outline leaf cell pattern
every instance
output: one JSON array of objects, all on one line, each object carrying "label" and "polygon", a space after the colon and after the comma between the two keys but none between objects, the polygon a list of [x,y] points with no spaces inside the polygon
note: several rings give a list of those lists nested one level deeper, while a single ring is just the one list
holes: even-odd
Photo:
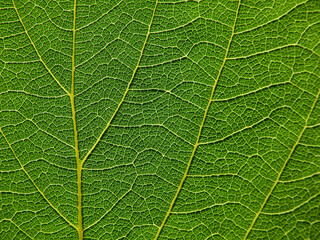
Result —
[{"label": "leaf cell pattern", "polygon": [[316,0],[138,0],[92,1],[0,0],[0,239],[242,239],[320,239],[320,234],[320,41],[320,2]]}]

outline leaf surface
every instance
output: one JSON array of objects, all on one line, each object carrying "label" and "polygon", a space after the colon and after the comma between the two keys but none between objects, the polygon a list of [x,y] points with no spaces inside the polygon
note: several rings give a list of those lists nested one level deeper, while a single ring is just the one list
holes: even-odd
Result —
[{"label": "leaf surface", "polygon": [[45,1],[0,0],[0,239],[320,239],[320,67],[320,2],[316,0],[259,1],[255,0],[214,1],[209,0],[191,1],[187,0]]}]

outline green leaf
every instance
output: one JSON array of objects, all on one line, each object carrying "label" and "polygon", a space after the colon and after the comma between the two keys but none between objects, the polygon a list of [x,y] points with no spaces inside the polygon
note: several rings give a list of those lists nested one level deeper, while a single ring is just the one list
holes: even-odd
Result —
[{"label": "green leaf", "polygon": [[320,239],[320,0],[198,0],[116,0],[110,1],[68,0],[0,0],[0,228],[0,239],[229,239]]}]

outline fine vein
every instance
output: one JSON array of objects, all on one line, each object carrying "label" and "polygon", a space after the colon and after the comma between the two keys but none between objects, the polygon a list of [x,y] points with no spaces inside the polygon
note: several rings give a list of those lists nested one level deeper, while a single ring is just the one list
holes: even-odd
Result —
[{"label": "fine vein", "polygon": [[35,187],[45,200],[62,218],[69,224],[76,229],[78,228],[72,223],[56,208],[49,200],[36,184],[34,180],[31,177],[24,167],[22,163],[15,152],[11,144],[2,130],[0,126],[0,131],[8,145],[23,171],[24,172]]},{"label": "fine vein", "polygon": [[280,179],[281,176],[288,162],[296,148],[300,141],[304,133],[307,128],[308,121],[315,106],[320,94],[320,90],[319,90],[317,95],[308,114],[306,120],[305,118],[305,123],[303,128],[295,143],[292,148],[288,156],[280,170],[274,183],[269,192],[266,196],[260,208],[256,214],[253,220],[244,237],[243,240],[247,239],[248,236],[258,218],[262,211],[264,207],[272,193]]},{"label": "fine vein", "polygon": [[184,182],[187,177],[191,164],[198,146],[203,127],[210,107],[216,87],[227,59],[228,54],[234,33],[234,31],[237,19],[240,6],[240,0],[239,0],[234,21],[230,38],[227,47],[224,58],[223,60],[217,76],[214,82],[209,100],[203,116],[203,117],[198,133],[197,138],[195,143],[185,171],[177,190],[174,196],[166,214],[158,230],[154,239],[154,240],[158,239],[163,228],[171,212],[175,202],[176,201],[181,190]]},{"label": "fine vein", "polygon": [[49,73],[52,77],[58,84],[63,90],[64,91],[69,95],[70,95],[69,91],[67,91],[54,75],[52,72],[43,60],[39,52],[29,34],[28,31],[25,26],[20,15],[16,6],[14,0],[12,0],[14,8],[16,12],[20,22],[23,27],[26,34],[31,43],[37,54],[40,60]]},{"label": "fine vein", "polygon": [[141,52],[136,66],[134,70],[131,78],[128,84],[124,94],[116,109],[110,119],[106,126],[95,143],[92,147],[88,152],[84,158],[82,162],[82,166],[86,160],[95,148],[100,141],[104,134],[110,126],[111,123],[114,118],[119,110],[125,99],[125,98],[129,91],[131,85],[138,69],[141,61],[146,44],[149,36],[156,9],[158,4],[158,0],[157,0],[154,8],[150,23],[148,28],[147,33]]}]

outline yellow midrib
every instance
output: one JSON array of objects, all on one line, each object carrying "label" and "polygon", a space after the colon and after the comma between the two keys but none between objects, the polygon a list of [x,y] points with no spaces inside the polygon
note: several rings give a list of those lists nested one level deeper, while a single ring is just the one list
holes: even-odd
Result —
[{"label": "yellow midrib", "polygon": [[182,188],[184,182],[187,177],[191,164],[198,146],[203,127],[210,107],[216,87],[227,59],[231,43],[234,35],[234,31],[238,15],[241,0],[239,0],[237,8],[230,38],[227,47],[224,58],[223,60],[217,76],[214,82],[209,100],[206,108],[204,114],[198,133],[197,138],[195,143],[185,171],[174,197],[162,222],[158,230],[154,239],[155,240],[157,240],[171,212],[177,198]]},{"label": "yellow midrib", "polygon": [[83,240],[83,228],[82,205],[82,178],[81,180],[82,172],[82,164],[80,159],[79,148],[78,135],[76,118],[75,101],[75,58],[76,30],[76,12],[77,2],[78,1],[74,0],[74,7],[73,26],[72,33],[73,31],[72,50],[72,79],[71,88],[70,99],[72,111],[73,129],[74,131],[75,153],[77,168],[77,184],[78,218],[78,225],[77,229],[79,238],[79,240]]}]

